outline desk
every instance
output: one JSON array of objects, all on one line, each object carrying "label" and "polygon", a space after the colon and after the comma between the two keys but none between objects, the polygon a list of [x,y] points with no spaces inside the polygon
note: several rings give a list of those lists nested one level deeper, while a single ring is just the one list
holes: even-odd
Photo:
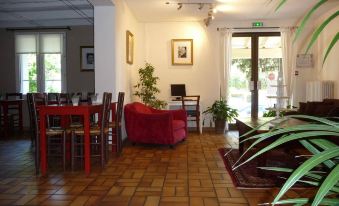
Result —
[{"label": "desk", "polygon": [[[167,104],[168,105],[167,109],[169,110],[173,110],[182,109],[182,102],[181,100],[179,101],[168,101]],[[202,119],[203,119],[201,115],[202,115],[201,109],[200,110],[200,120],[199,124],[200,130],[200,135],[202,132]],[[190,105],[195,109],[196,102],[194,101],[190,102],[189,100],[187,103],[186,101],[186,105],[188,105],[188,109]],[[200,108],[203,108],[202,107],[201,102],[201,100],[199,104]]]},{"label": "desk", "polygon": [[40,122],[40,149],[41,157],[40,162],[42,175],[46,175],[47,169],[46,141],[46,115],[79,115],[83,116],[84,120],[84,147],[85,155],[84,153],[85,167],[85,171],[86,175],[89,175],[90,171],[90,115],[95,113],[99,113],[99,119],[101,118],[102,104],[91,104],[83,103],[77,106],[69,105],[47,105],[49,106],[42,105],[38,106]]},{"label": "desk", "polygon": [[16,105],[18,106],[19,110],[19,128],[21,132],[23,129],[22,112],[22,101],[23,103],[24,99],[16,99],[14,100],[0,100],[0,104],[3,110],[4,117],[4,135],[6,136],[9,129],[8,110],[9,106]]}]

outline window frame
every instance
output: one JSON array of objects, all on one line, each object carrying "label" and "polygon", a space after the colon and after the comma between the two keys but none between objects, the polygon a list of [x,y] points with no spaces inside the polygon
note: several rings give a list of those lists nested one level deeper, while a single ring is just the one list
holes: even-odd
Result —
[{"label": "window frame", "polygon": [[[66,59],[66,32],[15,32],[14,34],[15,60],[15,72],[16,76],[15,80],[16,84],[16,90],[23,93],[22,89],[22,85],[23,81],[21,76],[22,72],[20,66],[20,59],[19,55],[22,54],[36,54],[37,79],[37,92],[41,93],[45,92],[45,84],[46,78],[45,80],[44,63],[44,54],[57,54],[55,53],[41,53],[40,50],[41,35],[44,34],[60,34],[62,37],[61,61],[61,92],[66,92],[67,90]],[[16,50],[16,36],[18,35],[35,35],[36,37],[36,52],[34,53],[30,52],[24,53],[18,53]]]}]

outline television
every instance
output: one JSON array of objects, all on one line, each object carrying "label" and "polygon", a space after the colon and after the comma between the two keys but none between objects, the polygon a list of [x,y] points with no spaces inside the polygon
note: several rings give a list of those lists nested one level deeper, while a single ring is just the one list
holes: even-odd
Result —
[{"label": "television", "polygon": [[179,97],[183,96],[186,96],[186,93],[185,84],[171,84],[171,95],[172,97],[176,97],[177,101],[178,100],[182,99]]}]

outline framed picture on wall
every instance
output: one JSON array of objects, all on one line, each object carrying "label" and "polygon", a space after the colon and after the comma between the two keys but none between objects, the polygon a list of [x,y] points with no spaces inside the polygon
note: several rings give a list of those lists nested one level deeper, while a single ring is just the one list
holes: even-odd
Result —
[{"label": "framed picture on wall", "polygon": [[94,47],[92,46],[81,46],[80,49],[80,67],[81,71],[94,71]]},{"label": "framed picture on wall", "polygon": [[172,39],[171,45],[172,49],[172,65],[193,65],[193,39]]},{"label": "framed picture on wall", "polygon": [[134,47],[134,38],[133,34],[129,31],[127,29],[126,34],[126,62],[129,64],[133,64]]}]

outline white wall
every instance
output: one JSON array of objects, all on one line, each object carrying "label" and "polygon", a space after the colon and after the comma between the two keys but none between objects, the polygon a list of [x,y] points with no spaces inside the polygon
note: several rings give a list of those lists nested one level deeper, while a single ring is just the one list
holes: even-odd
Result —
[{"label": "white wall", "polygon": [[[144,24],[138,22],[129,9],[126,4],[123,0],[115,0],[116,14],[116,22],[115,32],[116,36],[115,38],[116,46],[115,44],[116,52],[116,62],[115,66],[116,72],[116,79],[115,84],[116,92],[122,91],[125,92],[125,103],[131,102],[132,97],[133,99],[132,91],[132,87],[134,84],[137,72],[138,68],[143,64],[145,58],[144,45]],[[134,52],[133,64],[127,64],[126,59],[126,31],[129,30],[133,34],[134,40]]]},{"label": "white wall", "polygon": [[[170,84],[174,84],[179,83],[186,84],[186,95],[201,95],[202,110],[211,105],[214,100],[219,98],[219,43],[218,32],[212,28],[206,28],[206,26],[199,22],[162,22],[160,23],[145,23],[145,50],[146,54],[145,58],[146,62],[151,63],[155,68],[155,76],[159,76],[158,87],[161,91],[158,97],[163,100],[170,101]],[[193,39],[193,61],[193,65],[183,66],[173,66],[171,60],[171,39]]]},{"label": "white wall", "polygon": [[[298,106],[298,102],[302,102],[306,101],[306,84],[308,81],[321,80],[330,80],[335,81],[335,98],[339,98],[339,74],[338,63],[339,49],[338,43],[335,45],[327,59],[326,63],[322,66],[323,57],[328,46],[334,36],[338,31],[339,19],[338,17],[327,26],[311,49],[309,53],[313,54],[314,66],[311,68],[298,68],[299,74],[296,78],[296,83],[294,88],[295,94],[294,104]],[[298,45],[298,53],[304,53],[313,32],[324,20],[327,17],[332,14],[339,9],[339,6],[327,12],[318,18],[312,18],[309,22],[307,26],[302,33],[301,37],[297,40],[296,44]]]},{"label": "white wall", "polygon": [[[332,48],[331,52],[328,56],[326,61],[322,67],[323,58],[328,47],[330,43],[334,37],[338,32],[339,19],[338,17],[335,19],[329,24],[327,26],[320,37],[316,46],[319,48],[317,55],[318,67],[320,68],[321,74],[321,80],[330,80],[335,81],[335,91],[334,96],[335,98],[339,98],[339,67],[338,61],[339,53],[339,43],[337,42],[335,46]],[[331,15],[335,12],[339,10],[339,6],[335,8],[323,15],[317,23],[321,23],[324,19]]]}]

